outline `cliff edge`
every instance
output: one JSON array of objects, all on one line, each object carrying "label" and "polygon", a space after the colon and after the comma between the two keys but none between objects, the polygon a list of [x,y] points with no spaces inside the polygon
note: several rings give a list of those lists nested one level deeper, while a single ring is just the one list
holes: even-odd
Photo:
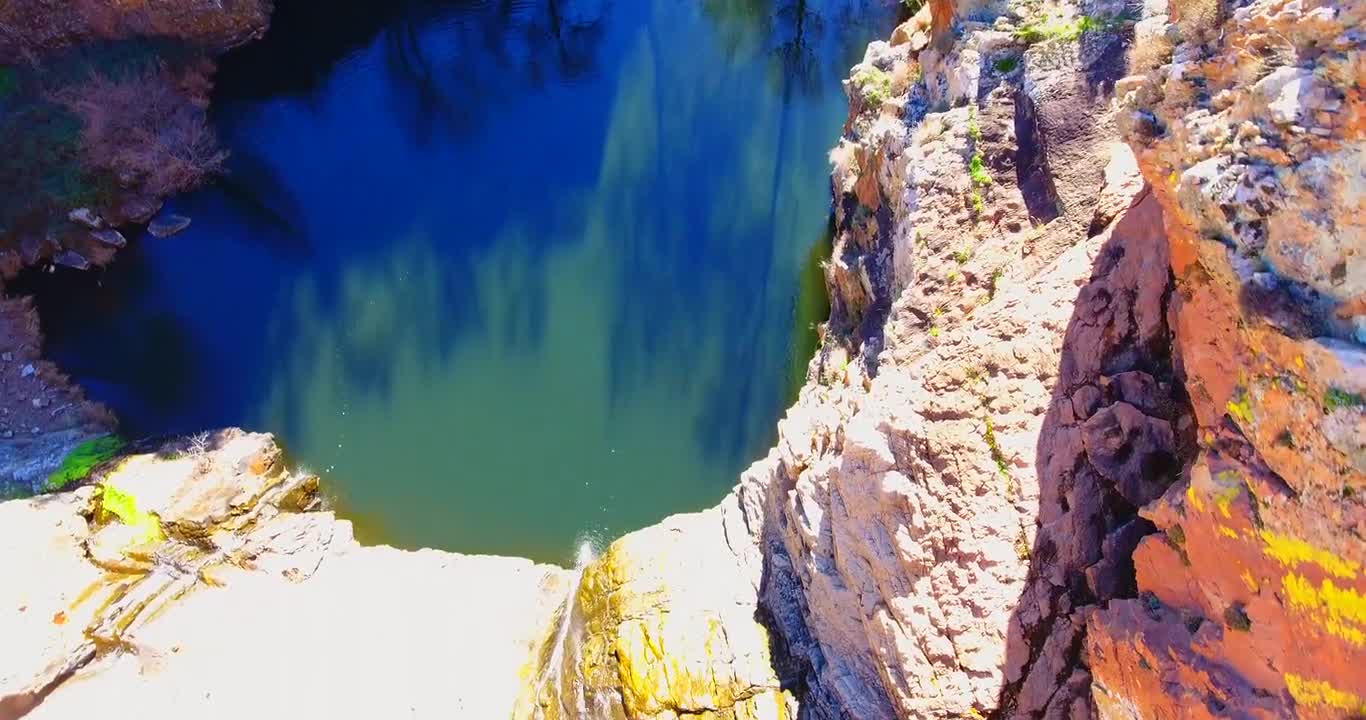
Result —
[{"label": "cliff edge", "polygon": [[1366,399],[1366,237],[1363,222],[1362,3],[1355,0],[988,2],[933,0],[867,52],[848,78],[849,118],[832,156],[836,240],[824,271],[833,309],[799,399],[779,425],[779,442],[718,506],[628,534],[574,572],[518,561],[356,546],[346,522],[317,508],[316,479],[287,469],[269,438],[235,431],[156,448],[133,448],[97,465],[78,490],[0,505],[18,576],[55,578],[6,590],[19,610],[0,631],[23,645],[0,669],[0,712],[62,716],[127,696],[145,717],[183,713],[179,700],[212,715],[261,708],[261,693],[314,716],[326,700],[332,714],[553,718],[1305,717],[1346,718],[1366,713]]}]

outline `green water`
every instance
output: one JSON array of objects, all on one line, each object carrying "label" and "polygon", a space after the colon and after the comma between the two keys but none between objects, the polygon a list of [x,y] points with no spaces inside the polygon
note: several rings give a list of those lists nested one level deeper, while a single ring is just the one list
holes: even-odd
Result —
[{"label": "green water", "polygon": [[825,308],[818,261],[828,250],[829,185],[826,150],[838,135],[847,107],[838,81],[886,17],[861,3],[676,3],[661,1],[592,6],[550,32],[545,7],[533,4],[493,18],[499,3],[420,3],[382,19],[374,37],[356,31],[349,50],[300,79],[272,74],[275,34],[227,67],[216,105],[219,129],[234,154],[233,175],[175,206],[196,222],[173,240],[144,239],[91,293],[119,310],[93,319],[81,313],[48,313],[54,355],[137,432],[178,432],[233,423],[278,433],[297,461],[318,472],[369,537],[399,544],[567,561],[578,537],[610,537],[717,502],[776,438],[775,424],[799,385]]}]

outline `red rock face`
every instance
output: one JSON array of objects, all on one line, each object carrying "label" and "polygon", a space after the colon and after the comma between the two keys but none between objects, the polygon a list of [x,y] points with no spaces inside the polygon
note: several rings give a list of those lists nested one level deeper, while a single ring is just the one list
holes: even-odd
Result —
[{"label": "red rock face", "polygon": [[[1360,193],[1346,201],[1336,188],[1339,163],[1356,164],[1345,177],[1361,173],[1362,121],[1360,24],[1366,11],[1362,2],[1257,2],[1218,25],[1190,27],[1190,41],[1176,50],[1190,61],[1179,77],[1166,66],[1145,77],[1127,79],[1125,126],[1145,176],[1163,207],[1176,289],[1169,310],[1178,363],[1197,418],[1199,448],[1177,483],[1141,512],[1163,532],[1142,539],[1133,556],[1140,599],[1116,601],[1090,615],[1087,648],[1097,708],[1104,717],[1356,717],[1366,712],[1366,481],[1366,417],[1362,409],[1366,351],[1362,346],[1363,237]],[[1292,63],[1245,78],[1248,52],[1275,36]],[[1309,217],[1326,231],[1299,226]]]}]

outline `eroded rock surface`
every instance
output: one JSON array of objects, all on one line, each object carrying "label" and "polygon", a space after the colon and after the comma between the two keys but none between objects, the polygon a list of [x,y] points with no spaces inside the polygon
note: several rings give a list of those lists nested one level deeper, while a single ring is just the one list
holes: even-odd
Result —
[{"label": "eroded rock surface", "polygon": [[83,392],[51,363],[41,357],[42,341],[37,314],[30,300],[2,298],[0,302],[0,498],[22,497],[41,491],[69,453],[81,443],[109,432],[115,425],[112,415],[103,407],[86,399]]},{"label": "eroded rock surface", "polygon": [[1106,717],[1144,717],[1179,711],[1193,717],[1352,717],[1366,711],[1366,500],[1366,420],[1362,399],[1366,390],[1366,235],[1362,226],[1365,178],[1362,95],[1365,4],[1358,2],[1258,2],[1233,5],[1180,2],[1143,20],[1157,36],[1180,38],[1153,69],[1125,79],[1121,123],[1164,210],[1177,292],[1171,306],[1181,366],[1199,424],[1199,448],[1179,482],[1142,512],[1164,532],[1143,539],[1134,557],[1142,599],[1118,603],[1092,617],[1088,649],[1096,674],[1095,703]]},{"label": "eroded rock surface", "polygon": [[[6,706],[66,717],[126,692],[152,717],[194,711],[236,717],[263,703],[341,715],[587,718],[1327,717],[1366,713],[1366,449],[1366,285],[1362,223],[1362,12],[1360,1],[1144,2],[981,3],[932,0],[851,70],[849,123],[833,155],[837,237],[825,272],[833,311],[799,400],[780,425],[778,444],[718,507],[629,534],[574,574],[521,561],[357,547],[346,523],[315,509],[316,481],[286,471],[261,436],[222,435],[205,466],[188,446],[103,467],[91,481],[104,487],[0,506],[0,527],[30,528],[12,553],[24,574],[50,568],[62,582],[12,589],[21,616],[7,619],[25,652],[5,655],[0,684]],[[153,515],[110,520],[108,487],[123,489]],[[356,646],[375,647],[382,663],[356,665]]]},{"label": "eroded rock surface", "polygon": [[107,715],[111,708],[135,709],[139,717],[183,716],[238,718],[267,712],[300,717],[504,717],[512,711],[529,653],[568,588],[565,571],[525,560],[359,546],[348,523],[319,508],[317,477],[288,471],[271,436],[224,431],[110,461],[80,490],[0,504],[0,539],[7,577],[24,579],[0,586],[0,633],[7,648],[0,655],[0,717],[62,718]]},{"label": "eroded rock surface", "polygon": [[777,675],[768,632],[755,613],[763,562],[734,494],[717,507],[702,513],[675,516],[616,541],[602,556],[586,566],[572,598],[545,631],[524,696],[514,717],[522,718],[659,718],[700,717],[721,720],[775,720],[796,716],[796,700]]}]

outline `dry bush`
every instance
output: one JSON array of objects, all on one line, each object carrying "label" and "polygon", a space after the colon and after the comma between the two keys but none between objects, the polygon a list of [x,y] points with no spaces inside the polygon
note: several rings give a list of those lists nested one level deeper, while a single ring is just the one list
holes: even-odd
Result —
[{"label": "dry bush", "polygon": [[1203,33],[1216,27],[1222,20],[1222,10],[1220,0],[1177,0],[1172,3],[1172,19],[1180,30],[1182,38],[1189,40],[1199,37]]},{"label": "dry bush", "polygon": [[157,197],[164,197],[193,188],[221,169],[227,153],[220,150],[202,108],[190,101],[181,90],[177,79],[163,68],[120,79],[93,76],[85,82],[56,91],[52,97],[83,120],[82,151],[90,167],[111,173],[123,187]]},{"label": "dry bush", "polygon": [[1134,74],[1141,74],[1149,72],[1170,61],[1174,48],[1174,43],[1166,31],[1166,22],[1151,23],[1145,26],[1145,21],[1138,24],[1135,28],[1133,42],[1129,50],[1129,73]]}]

